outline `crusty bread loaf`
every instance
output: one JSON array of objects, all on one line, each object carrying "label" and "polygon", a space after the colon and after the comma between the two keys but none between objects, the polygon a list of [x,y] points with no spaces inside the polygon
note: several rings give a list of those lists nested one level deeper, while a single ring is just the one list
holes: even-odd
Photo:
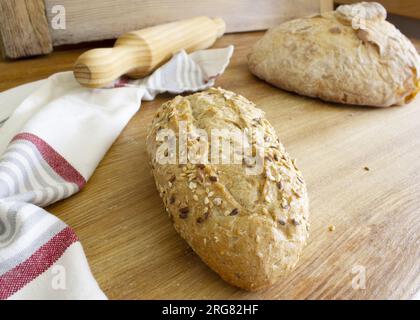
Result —
[{"label": "crusty bread loaf", "polygon": [[[161,106],[157,112],[147,138],[147,147],[156,184],[165,207],[176,229],[203,261],[229,283],[247,290],[257,290],[273,284],[279,277],[295,266],[308,237],[308,198],[305,184],[300,172],[279,141],[272,126],[264,117],[264,113],[251,102],[241,96],[225,90],[213,89],[185,97],[179,96]],[[189,135],[188,148],[192,148],[199,142],[194,133],[196,129],[204,129],[210,137],[212,129],[242,130],[246,134],[260,130],[264,135],[263,162],[261,172],[251,174],[246,170],[256,164],[248,163],[245,158],[238,164],[191,164],[162,164],[156,160],[163,142],[158,140],[158,132],[167,128],[178,134],[181,122],[187,123]],[[259,140],[249,139],[255,144]],[[233,156],[233,148],[229,155]]]},{"label": "crusty bread loaf", "polygon": [[280,88],[313,97],[317,97],[329,101],[361,105],[385,107],[404,104],[413,99],[420,88],[420,58],[412,43],[396,28],[386,20],[386,11],[380,4],[364,2],[352,5],[342,5],[335,11],[316,16],[292,20],[270,30],[254,46],[248,60],[250,71],[260,78]]}]

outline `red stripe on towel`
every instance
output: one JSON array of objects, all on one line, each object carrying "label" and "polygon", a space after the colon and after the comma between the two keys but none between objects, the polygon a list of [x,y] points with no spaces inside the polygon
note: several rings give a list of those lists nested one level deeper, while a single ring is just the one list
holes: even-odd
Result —
[{"label": "red stripe on towel", "polygon": [[86,181],[82,175],[63,157],[57,152],[47,143],[36,135],[29,133],[20,133],[13,138],[13,141],[18,140],[25,140],[30,142],[34,144],[37,148],[41,154],[44,159],[57,174],[61,176],[65,180],[77,184],[80,190],[86,183]]},{"label": "red stripe on towel", "polygon": [[0,300],[8,298],[21,289],[33,280],[46,271],[55,263],[74,242],[78,241],[77,235],[74,232],[70,227],[66,227],[42,246],[30,257],[28,259],[7,272],[0,277]]}]

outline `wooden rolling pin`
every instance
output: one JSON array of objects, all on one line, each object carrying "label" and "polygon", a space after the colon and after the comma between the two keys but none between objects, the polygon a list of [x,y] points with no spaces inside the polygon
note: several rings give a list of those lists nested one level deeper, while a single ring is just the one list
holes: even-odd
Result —
[{"label": "wooden rolling pin", "polygon": [[225,31],[225,22],[219,18],[213,19],[203,16],[156,26],[124,34],[118,38],[113,48],[92,49],[82,54],[77,60],[74,67],[74,75],[78,82],[84,86],[92,88],[99,88],[107,85],[122,75],[126,74],[133,78],[139,78],[147,75],[169,59],[173,54],[183,49],[189,52],[210,47]]}]

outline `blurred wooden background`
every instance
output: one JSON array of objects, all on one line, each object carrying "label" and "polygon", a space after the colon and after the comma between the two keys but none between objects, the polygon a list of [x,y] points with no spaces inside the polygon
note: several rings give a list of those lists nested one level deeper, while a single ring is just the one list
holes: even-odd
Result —
[{"label": "blurred wooden background", "polygon": [[[332,10],[334,6],[333,0],[194,0],[29,0],[0,0],[0,40],[3,56],[12,59],[51,53],[54,47],[62,45],[82,43],[107,39],[113,39],[125,32],[139,29],[149,26],[199,15],[204,15],[223,18],[227,23],[227,33],[249,31],[264,30],[287,20],[303,16]],[[389,20],[397,25],[408,36],[420,38],[420,0],[376,0],[386,7],[390,15]],[[358,2],[358,0],[335,0],[335,5]]]},{"label": "blurred wooden background", "polygon": [[[263,30],[287,20],[324,11],[332,10],[334,0],[199,0],[88,0],[0,0],[0,39],[2,39],[4,55],[9,58],[17,58],[50,53],[54,46],[115,38],[125,32],[139,29],[149,26],[199,15],[222,18],[227,22],[227,33],[248,31]],[[57,21],[61,23],[57,28]],[[64,19],[65,27],[62,23]]]}]

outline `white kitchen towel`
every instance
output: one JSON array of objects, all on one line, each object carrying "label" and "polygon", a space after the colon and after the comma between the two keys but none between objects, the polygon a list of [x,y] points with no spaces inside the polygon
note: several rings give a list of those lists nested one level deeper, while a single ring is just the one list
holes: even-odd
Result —
[{"label": "white kitchen towel", "polygon": [[74,231],[62,221],[41,208],[70,196],[83,187],[109,148],[131,118],[140,108],[141,100],[152,100],[158,94],[164,92],[177,93],[202,90],[214,85],[215,78],[225,71],[233,51],[233,46],[225,48],[198,51],[188,55],[183,50],[148,77],[140,80],[119,79],[105,89],[89,89],[79,86],[71,72],[54,74],[50,78],[25,85],[0,93],[0,299],[106,299],[91,273],[81,245]]}]

